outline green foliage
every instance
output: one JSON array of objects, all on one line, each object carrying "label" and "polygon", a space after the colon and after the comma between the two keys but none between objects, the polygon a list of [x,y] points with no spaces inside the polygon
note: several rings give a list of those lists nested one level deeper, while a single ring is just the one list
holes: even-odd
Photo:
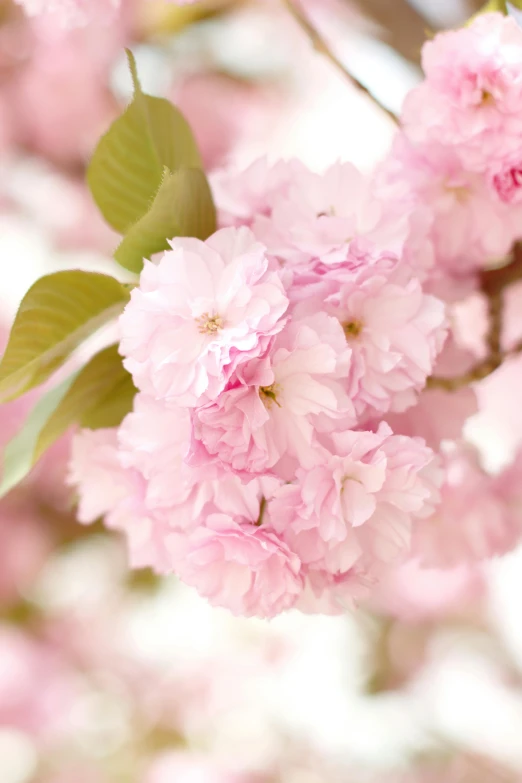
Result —
[{"label": "green foliage", "polygon": [[124,267],[137,273],[141,270],[144,258],[149,258],[152,254],[168,249],[169,245],[168,240],[178,236],[187,236],[205,239],[216,230],[216,213],[207,179],[201,169],[191,168],[181,168],[171,173],[166,169],[161,185],[149,210],[129,231],[120,244],[115,253],[115,259]]},{"label": "green foliage", "polygon": [[205,239],[216,230],[216,213],[207,179],[201,168],[201,161],[192,132],[179,110],[166,100],[147,95],[141,90],[133,54],[127,50],[128,60],[134,86],[134,95],[131,104],[114,123],[98,144],[89,167],[87,178],[93,196],[104,217],[111,226],[125,236],[114,256],[123,267],[136,273],[140,273],[144,259],[169,247],[167,240],[177,236],[194,236]]},{"label": "green foliage", "polygon": [[115,120],[108,131],[100,140],[89,165],[87,180],[93,196],[106,221],[119,232],[124,234],[147,212],[162,182],[164,169],[172,171],[181,166],[201,167],[201,161],[193,135],[188,124],[179,110],[167,100],[150,96],[142,92],[133,55],[127,51],[134,87],[134,96],[132,102],[121,116]]},{"label": "green foliage", "polygon": [[40,279],[31,287],[21,303],[12,328],[8,344],[0,365],[0,401],[13,399],[46,380],[90,334],[119,314],[130,297],[125,287],[112,277],[97,273],[78,270],[70,270],[47,275]]},{"label": "green foliage", "polygon": [[131,410],[136,391],[130,375],[124,368],[116,344],[103,350],[92,358],[88,364],[78,373],[62,399],[39,433],[34,449],[33,460],[36,461],[48,447],[57,440],[74,423],[93,429],[116,426],[120,424],[125,415]]},{"label": "green foliage", "polygon": [[27,476],[34,464],[34,457],[36,445],[42,429],[50,417],[57,408],[76,378],[76,375],[72,375],[59,385],[48,392],[40,399],[27,419],[19,433],[14,437],[6,447],[3,454],[3,466],[2,479],[0,483],[0,498],[4,497],[9,491]]}]

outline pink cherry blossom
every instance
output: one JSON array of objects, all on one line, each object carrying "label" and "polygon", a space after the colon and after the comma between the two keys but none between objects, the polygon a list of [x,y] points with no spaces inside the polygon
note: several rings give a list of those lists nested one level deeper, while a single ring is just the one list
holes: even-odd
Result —
[{"label": "pink cherry blossom", "polygon": [[516,486],[509,475],[497,479],[487,474],[480,464],[478,454],[469,446],[454,446],[445,455],[445,476],[441,491],[441,502],[435,513],[414,528],[412,544],[412,550],[424,567],[452,568],[464,563],[476,562],[502,554],[514,548],[520,539],[522,518],[517,514],[510,513],[506,487]]},{"label": "pink cherry blossom", "polygon": [[416,623],[428,618],[441,618],[459,613],[476,604],[484,597],[486,590],[486,576],[475,564],[464,563],[451,569],[422,568],[417,560],[412,559],[388,571],[372,596],[372,605],[375,609],[398,618],[403,622]]},{"label": "pink cherry blossom", "polygon": [[492,13],[479,15],[467,28],[441,33],[423,46],[422,62],[426,78],[424,82],[409,93],[404,106],[403,120],[407,134],[415,141],[434,140],[455,148],[467,165],[483,172],[494,159],[517,147],[522,127],[519,110],[522,93],[522,30],[514,19]]},{"label": "pink cherry blossom", "polygon": [[244,169],[231,168],[214,172],[210,178],[213,192],[219,212],[219,221],[221,226],[237,226],[244,225],[251,226],[258,215],[270,215],[275,198],[279,195],[287,193],[295,176],[300,172],[305,171],[305,167],[298,160],[280,161],[272,165],[264,158],[259,158]]},{"label": "pink cherry blossom", "polygon": [[320,572],[317,578],[323,582],[322,571],[339,581],[353,582],[355,589],[376,577],[379,569],[405,555],[409,549],[413,519],[429,515],[438,499],[437,487],[440,477],[432,452],[417,440],[393,435],[387,425],[381,425],[377,433],[365,432],[349,432],[333,435],[334,453],[323,452],[323,461],[308,471],[297,469],[297,482],[280,487],[268,504],[269,517],[274,528],[298,555],[313,581],[312,571]]},{"label": "pink cherry blossom", "polygon": [[214,605],[225,607],[235,614],[250,616],[271,617],[293,606],[302,588],[299,558],[286,545],[277,534],[264,526],[257,527],[252,520],[234,518],[224,514],[213,514],[208,517],[205,526],[198,527],[190,537],[177,567],[181,579],[194,587]]},{"label": "pink cherry blossom", "polygon": [[[418,205],[412,209],[430,210],[431,220],[425,239],[432,244],[436,262],[430,273],[434,277],[449,276],[463,280],[490,261],[503,257],[519,234],[522,211],[504,203],[497,197],[486,175],[472,171],[464,165],[454,146],[443,146],[438,140],[415,145],[403,134],[397,137],[391,154],[379,171],[380,185],[391,199],[396,188],[402,190],[407,185]],[[449,286],[445,278],[439,288],[443,293]],[[444,298],[451,298],[446,292]]]},{"label": "pink cherry blossom", "polygon": [[341,323],[351,355],[346,387],[359,417],[366,417],[377,412],[381,414],[389,410],[400,411],[414,404],[418,393],[424,387],[427,377],[432,373],[436,357],[442,348],[446,335],[445,308],[438,299],[424,294],[418,281],[412,278],[406,285],[396,285],[388,269],[378,264],[347,275],[342,267],[324,275],[324,286],[332,284],[331,293],[324,297],[323,307]]},{"label": "pink cherry blossom", "polygon": [[351,163],[336,163],[322,174],[314,173],[303,168],[295,173],[286,189],[275,193],[268,216],[261,214],[254,222],[252,228],[257,237],[266,244],[270,251],[280,258],[293,263],[301,263],[313,258],[319,258],[325,263],[338,263],[344,261],[353,238],[365,237],[381,249],[393,251],[402,247],[408,232],[408,220],[387,212],[386,207],[374,194],[372,181],[361,174]]},{"label": "pink cherry blossom", "polygon": [[283,328],[288,301],[278,272],[270,269],[264,247],[256,242],[251,232],[245,227],[237,229],[231,228],[219,231],[204,243],[195,239],[176,239],[171,242],[172,250],[164,254],[158,265],[147,261],[141,276],[140,287],[133,290],[131,300],[120,319],[122,337],[121,346],[125,366],[132,374],[138,389],[178,404],[193,405],[202,400],[214,399],[222,391],[235,368],[241,363],[264,352],[271,338]]},{"label": "pink cherry blossom", "polygon": [[[275,340],[266,362],[260,365],[255,361],[245,366],[241,379],[247,386],[237,386],[223,392],[216,401],[193,411],[193,442],[189,461],[196,465],[217,462],[223,469],[232,470],[247,479],[264,471],[269,471],[290,479],[297,464],[311,464],[314,460],[314,429],[333,429],[338,421],[355,421],[354,410],[341,382],[348,370],[348,354],[343,333],[337,321],[323,313],[290,322]],[[251,377],[247,374],[252,370],[257,374]]]}]

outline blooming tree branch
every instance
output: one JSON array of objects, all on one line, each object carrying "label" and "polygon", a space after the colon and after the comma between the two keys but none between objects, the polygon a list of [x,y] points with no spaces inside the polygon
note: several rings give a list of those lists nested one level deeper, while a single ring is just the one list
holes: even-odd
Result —
[{"label": "blooming tree branch", "polygon": [[337,56],[332,50],[324,37],[314,25],[309,18],[303,11],[299,4],[299,0],[282,0],[286,8],[308,37],[316,51],[326,57],[334,67],[350,80],[360,91],[364,93],[396,124],[398,124],[398,119],[395,113],[380,102],[376,97],[347,67]]}]

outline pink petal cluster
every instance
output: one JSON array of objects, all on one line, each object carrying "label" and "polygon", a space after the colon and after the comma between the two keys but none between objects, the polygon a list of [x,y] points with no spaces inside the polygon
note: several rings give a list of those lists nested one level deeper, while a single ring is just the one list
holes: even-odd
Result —
[{"label": "pink petal cluster", "polygon": [[426,79],[407,96],[402,114],[403,130],[397,138],[390,156],[380,169],[377,190],[388,198],[405,199],[408,192],[413,213],[418,212],[425,226],[424,246],[431,245],[434,262],[430,272],[432,288],[449,300],[462,297],[462,293],[477,286],[477,272],[506,256],[514,242],[522,236],[521,158],[519,149],[522,130],[520,107],[522,100],[522,30],[516,20],[498,13],[479,14],[468,27],[441,33],[424,45],[422,60]]},{"label": "pink petal cluster", "polygon": [[[79,518],[86,523],[104,515],[107,525],[126,533],[133,566],[148,565],[163,573],[175,572],[213,604],[247,616],[271,617],[287,609],[335,613],[367,593],[389,566],[408,554],[412,527],[434,510],[439,474],[433,452],[418,439],[394,435],[386,424],[377,425],[382,413],[414,405],[447,335],[442,302],[424,293],[409,264],[396,254],[402,249],[376,204],[364,212],[356,193],[367,184],[352,166],[337,165],[322,177],[306,171],[300,164],[280,164],[271,169],[258,162],[246,173],[245,210],[207,240],[176,239],[158,262],[147,262],[119,323],[123,360],[138,389],[133,409],[118,429],[80,432],[74,444],[69,481],[80,489]],[[320,218],[311,223],[301,200],[301,188],[320,192],[315,209],[334,198],[341,215],[326,226]],[[270,225],[279,229],[278,211],[293,217],[278,248],[264,243],[259,236]]]},{"label": "pink petal cluster", "polygon": [[452,569],[462,564],[477,562],[506,553],[516,546],[522,534],[521,495],[519,488],[520,462],[515,460],[514,465],[499,476],[491,476],[482,468],[477,452],[469,446],[453,446],[445,456],[444,467],[445,478],[441,490],[441,502],[434,514],[414,528],[412,550],[424,567]]},{"label": "pink petal cluster", "polygon": [[272,336],[283,328],[288,301],[278,272],[272,268],[264,248],[247,228],[221,230],[204,243],[195,239],[176,239],[171,252],[166,253],[158,264],[148,262],[143,270],[140,287],[133,290],[130,302],[121,319],[121,351],[125,358],[124,364],[132,374],[140,390],[171,402],[192,406],[204,399],[216,399],[238,365],[265,352]]}]

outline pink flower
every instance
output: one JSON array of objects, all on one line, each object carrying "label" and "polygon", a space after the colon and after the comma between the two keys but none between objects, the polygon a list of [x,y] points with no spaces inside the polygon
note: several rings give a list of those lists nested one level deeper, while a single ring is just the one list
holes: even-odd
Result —
[{"label": "pink flower", "polygon": [[472,171],[463,163],[454,147],[444,147],[438,140],[414,146],[405,135],[398,135],[390,157],[383,166],[380,175],[388,187],[387,195],[393,198],[393,188],[404,188],[407,182],[417,203],[416,209],[430,210],[431,224],[427,233],[427,241],[432,243],[436,264],[430,274],[438,276],[444,273],[462,279],[486,265],[488,261],[503,257],[519,234],[522,212],[507,205],[497,198],[485,176]]},{"label": "pink flower", "polygon": [[457,148],[463,160],[474,169],[484,171],[493,159],[517,147],[522,129],[520,110],[522,95],[522,31],[514,19],[493,13],[478,16],[469,27],[440,34],[424,45],[422,59],[426,80],[409,94],[404,105],[403,120],[407,134],[415,141],[434,140]]},{"label": "pink flower", "polygon": [[225,514],[215,514],[208,517],[205,526],[198,527],[190,537],[182,556],[177,565],[177,570],[181,579],[194,587],[214,605],[224,607],[237,615],[271,617],[293,606],[302,589],[299,558],[289,549],[276,533],[263,525],[258,527],[250,520],[235,519]]},{"label": "pink flower", "polygon": [[263,395],[259,388],[252,386],[240,386],[222,393],[216,401],[193,410],[193,436],[192,449],[189,455],[189,462],[193,465],[216,462],[224,469],[249,478],[267,471],[277,463],[281,456],[281,450],[274,441],[269,427],[270,415],[267,404],[271,398]]},{"label": "pink flower", "polygon": [[450,569],[423,568],[416,559],[411,559],[387,573],[372,598],[372,605],[377,611],[392,615],[404,622],[417,623],[427,618],[445,617],[456,614],[479,602],[485,593],[486,583],[485,574],[476,566],[465,563]]},{"label": "pink flower", "polygon": [[477,453],[469,446],[454,446],[445,456],[445,477],[441,492],[441,502],[435,513],[414,528],[412,550],[424,567],[453,568],[463,563],[480,561],[508,552],[520,541],[522,517],[509,513],[508,488],[516,486],[508,475],[496,479],[490,476],[481,468]]},{"label": "pink flower", "polygon": [[219,512],[257,518],[260,499],[264,490],[261,482],[253,481],[245,485],[234,474],[217,480],[215,470],[192,468],[184,463],[183,458],[189,444],[189,415],[187,410],[166,408],[162,403],[138,394],[135,399],[134,411],[127,416],[119,429],[83,430],[74,437],[68,480],[77,489],[79,497],[78,519],[86,524],[104,516],[107,527],[123,532],[127,539],[131,564],[135,567],[149,566],[161,573],[173,572],[171,545],[177,536],[183,540],[194,527],[203,523],[209,514]]},{"label": "pink flower", "polygon": [[91,523],[112,510],[120,500],[124,499],[129,487],[129,478],[119,462],[117,447],[117,428],[108,429],[83,430],[73,438],[68,478],[69,485],[80,488],[77,515],[78,520],[83,523]]},{"label": "pink flower", "polygon": [[212,189],[219,212],[219,221],[221,226],[237,226],[244,225],[251,226],[257,215],[270,215],[275,197],[287,193],[295,176],[306,168],[298,160],[280,161],[273,165],[269,164],[266,158],[259,158],[243,170],[224,169],[211,174]]},{"label": "pink flower", "polygon": [[224,469],[233,471],[247,479],[267,470],[286,479],[292,477],[297,464],[311,465],[315,458],[314,431],[333,429],[338,421],[355,421],[353,407],[341,384],[348,370],[348,354],[343,333],[337,321],[322,312],[307,318],[290,322],[276,339],[265,363],[252,362],[245,366],[241,380],[248,385],[225,390],[215,402],[193,411],[193,441],[189,462],[196,465],[216,462]]},{"label": "pink flower", "polygon": [[303,168],[295,173],[286,189],[274,195],[268,216],[261,215],[253,222],[253,230],[257,237],[266,244],[270,251],[280,258],[293,263],[301,263],[313,258],[320,258],[324,264],[344,262],[352,239],[364,237],[382,249],[394,250],[402,247],[407,229],[395,215],[389,215],[385,204],[380,202],[373,192],[371,181],[366,179],[351,163],[336,163],[323,174],[316,174]]},{"label": "pink flower", "polygon": [[418,281],[412,278],[406,285],[397,285],[387,269],[381,270],[378,265],[349,275],[333,270],[329,275],[337,289],[325,299],[324,308],[338,319],[342,326],[351,355],[349,373],[347,377],[347,391],[354,403],[358,416],[362,417],[391,410],[400,411],[414,404],[418,393],[424,386],[446,337],[446,326],[444,306],[438,299],[424,294]]},{"label": "pink flower", "polygon": [[307,471],[298,469],[295,483],[280,487],[268,504],[269,517],[274,528],[298,555],[311,576],[312,570],[329,574],[339,582],[353,582],[355,586],[376,577],[381,568],[408,553],[413,520],[431,513],[438,498],[436,486],[440,479],[432,452],[418,440],[393,435],[384,423],[377,432],[348,432],[333,435],[334,453],[323,452],[323,462]]},{"label": "pink flower", "polygon": [[140,287],[133,290],[131,299],[120,319],[122,336],[121,351],[125,358],[124,364],[132,374],[138,388],[156,397],[185,405],[195,405],[198,401],[213,399],[222,391],[235,368],[242,362],[259,355],[265,350],[271,338],[284,327],[283,317],[288,304],[278,272],[271,271],[264,249],[246,228],[220,230],[204,243],[194,239],[174,239],[171,251],[165,253],[157,265],[147,261],[141,276]]}]

